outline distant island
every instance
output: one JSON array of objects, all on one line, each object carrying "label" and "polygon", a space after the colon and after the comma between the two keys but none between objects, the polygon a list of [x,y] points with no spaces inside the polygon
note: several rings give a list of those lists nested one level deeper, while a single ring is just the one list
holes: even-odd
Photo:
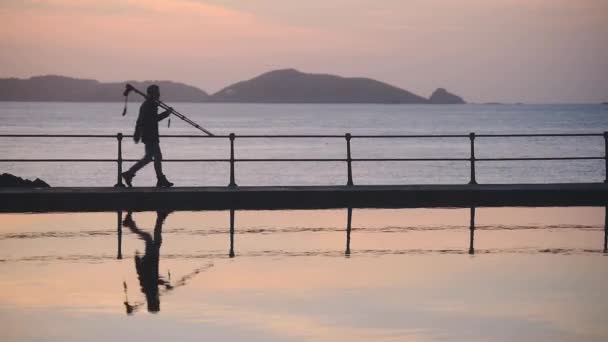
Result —
[{"label": "distant island", "polygon": [[[0,79],[0,101],[50,101],[73,102],[114,102],[122,100],[122,95],[126,83],[130,83],[136,87],[143,90],[149,85],[155,83],[161,87],[164,99],[180,102],[206,102],[209,96],[207,93],[195,87],[169,81],[146,81],[142,82],[130,81],[111,83],[103,83],[95,80],[74,78],[50,75],[52,76],[38,76],[27,79],[10,78],[6,79]],[[131,100],[141,100],[132,95]]]},{"label": "distant island", "polygon": [[[141,82],[131,81],[108,83],[87,79],[79,79],[62,76],[38,76],[27,79],[8,78],[0,80],[0,101],[58,101],[81,102],[113,102],[122,100],[122,92],[126,83],[130,83],[143,90],[150,84],[156,83],[160,86],[164,100],[174,102],[254,103],[366,103],[389,104],[464,104],[465,102],[461,97],[450,93],[442,88],[438,88],[428,99],[403,89],[373,79],[353,77],[349,78],[326,74],[318,74],[304,73],[294,69],[283,69],[268,72],[249,80],[238,82],[224,88],[216,93],[211,95],[200,89],[186,84],[168,81],[147,81]],[[140,100],[133,96],[130,100]]]},{"label": "distant island", "polygon": [[449,93],[446,89],[442,88],[438,88],[431,96],[429,99],[430,103],[435,104],[463,104],[466,102],[462,98],[456,95]]}]

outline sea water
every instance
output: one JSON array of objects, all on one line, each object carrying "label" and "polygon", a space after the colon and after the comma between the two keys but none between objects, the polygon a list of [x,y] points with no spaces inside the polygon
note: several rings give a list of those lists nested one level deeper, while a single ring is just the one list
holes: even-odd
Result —
[{"label": "sea water", "polygon": [[[604,341],[608,338],[605,318],[608,314],[606,256],[603,252],[606,208],[579,207],[575,208],[475,208],[399,209],[353,209],[349,235],[347,209],[318,210],[234,211],[234,235],[230,235],[230,211],[172,212],[135,212],[124,225],[127,212],[81,213],[0,214],[0,341],[212,340],[217,341],[417,341],[456,340],[501,341],[525,340]],[[244,134],[379,134],[601,133],[608,129],[608,110],[594,105],[450,106],[312,105],[176,104],[173,106],[216,134],[236,133],[236,158],[345,158],[346,139],[238,139]],[[128,116],[120,117],[122,103],[0,103],[1,134],[111,134],[132,132],[138,106],[131,104]],[[481,183],[548,182],[601,182],[604,178],[603,160],[587,161],[479,162],[476,176]],[[423,163],[419,162],[356,163],[352,166],[355,184],[468,183],[468,162]],[[236,173],[238,185],[345,184],[346,163],[242,163],[237,163]],[[569,138],[476,139],[476,157],[604,156],[603,137]],[[70,158],[115,159],[116,139],[1,138],[0,159]],[[352,139],[353,158],[469,157],[469,139]],[[40,177],[54,186],[107,186],[116,183],[116,162],[104,163],[2,163],[2,170],[30,178]],[[166,174],[178,185],[226,185],[229,179],[227,163],[165,163]],[[223,139],[162,139],[163,154],[170,159],[205,158],[229,158],[229,140]],[[199,134],[174,117],[170,130],[161,123],[161,134]],[[153,185],[154,177],[151,165],[137,175],[135,186]],[[124,140],[125,158],[140,158],[144,147]]]},{"label": "sea water", "polygon": [[[217,135],[236,134],[235,155],[237,159],[273,158],[284,159],[346,159],[346,138],[239,139],[239,135],[362,135],[455,134],[595,133],[600,134],[608,130],[608,107],[600,105],[336,105],[298,104],[280,105],[266,104],[205,104],[175,103],[175,108]],[[0,134],[132,134],[137,116],[139,104],[131,102],[128,115],[121,117],[123,103],[30,103],[0,102]],[[604,162],[600,160],[571,160],[565,161],[481,161],[476,163],[477,182],[482,183],[532,183],[597,182],[605,180]],[[469,161],[353,162],[354,184],[453,184],[468,183],[470,175]],[[476,158],[559,157],[603,157],[605,152],[604,137],[565,137],[481,138],[475,140]],[[237,162],[235,172],[238,185],[340,185],[346,183],[346,163],[339,162]],[[4,159],[117,159],[117,138],[0,138],[0,157]],[[352,138],[352,158],[470,158],[470,142],[468,137],[460,138],[378,139]],[[4,163],[0,166],[3,171],[30,178],[41,178],[53,186],[110,186],[116,183],[117,166],[115,162],[85,163]],[[164,165],[166,175],[178,186],[226,185],[229,181],[229,166],[227,162],[171,162]],[[230,155],[230,139],[162,138],[161,145],[164,159],[228,159]],[[160,122],[160,134],[182,135],[206,135],[173,116],[171,128]],[[145,148],[126,137],[123,143],[123,159],[137,159],[142,157]],[[135,180],[136,186],[154,185],[154,172],[150,165],[142,171]],[[125,169],[134,162],[124,162]]]}]

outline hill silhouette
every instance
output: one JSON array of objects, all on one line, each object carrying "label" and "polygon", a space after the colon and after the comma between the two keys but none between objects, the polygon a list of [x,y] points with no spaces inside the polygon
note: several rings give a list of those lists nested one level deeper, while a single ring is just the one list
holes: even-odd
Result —
[{"label": "hill silhouette", "polygon": [[[255,103],[368,103],[391,104],[456,104],[465,103],[462,98],[448,92],[442,88],[437,89],[429,99],[420,96],[403,89],[369,78],[347,77],[325,74],[304,73],[294,69],[282,69],[268,72],[251,79],[233,84],[210,96],[203,90],[186,84],[169,81],[146,81],[142,82],[132,81],[105,83],[90,79],[80,79],[62,76],[38,76],[27,79],[8,78],[0,80],[0,101],[55,101],[78,102],[114,102],[122,100],[122,94],[126,83],[130,83],[143,92],[148,85],[154,83],[160,86],[163,100],[171,102],[232,102]],[[129,101],[141,101],[138,97],[132,96]]]},{"label": "hill silhouette", "polygon": [[[70,78],[69,77],[49,75],[32,77],[28,79],[11,78],[7,79],[0,79],[0,101],[55,101],[78,102],[116,102],[122,99],[122,93],[127,82],[142,90],[152,83],[158,84],[161,88],[163,100],[177,102],[205,102],[208,97],[207,93],[195,87],[180,83],[168,81],[147,81],[141,82],[133,81],[110,83],[103,83],[95,80]],[[140,100],[133,96],[130,101]]]},{"label": "hill silhouette", "polygon": [[391,85],[368,78],[348,78],[325,74],[315,74],[303,73],[294,69],[282,69],[268,72],[249,80],[236,83],[221,90],[210,97],[210,101],[217,102],[252,102],[275,103],[428,103],[427,99]]}]

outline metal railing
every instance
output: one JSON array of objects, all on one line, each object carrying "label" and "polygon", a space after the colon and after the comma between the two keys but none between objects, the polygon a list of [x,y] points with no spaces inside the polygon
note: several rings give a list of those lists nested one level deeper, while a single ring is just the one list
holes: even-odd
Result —
[{"label": "metal railing", "polygon": [[[236,187],[235,174],[235,164],[246,162],[346,162],[347,179],[346,186],[353,186],[352,162],[385,162],[389,161],[412,162],[438,162],[453,161],[468,162],[470,166],[470,179],[469,184],[477,184],[475,162],[514,161],[584,160],[605,160],[605,178],[604,183],[608,183],[608,132],[602,133],[567,133],[545,134],[478,134],[474,133],[464,134],[410,135],[352,135],[348,132],[344,135],[237,135],[233,133],[226,135],[207,136],[195,135],[162,135],[163,138],[190,138],[213,139],[228,139],[230,144],[230,157],[226,159],[163,159],[163,162],[229,162],[230,169],[229,187]],[[475,139],[480,138],[528,138],[530,137],[604,137],[605,156],[536,157],[481,158],[475,157]],[[459,139],[468,138],[470,143],[470,156],[466,158],[352,158],[351,149],[351,139]],[[237,138],[243,139],[345,139],[346,145],[346,158],[235,158],[235,148],[234,143]],[[124,187],[121,177],[123,162],[134,162],[138,159],[124,159],[122,153],[122,139],[134,136],[118,133],[114,135],[74,134],[0,134],[0,138],[96,138],[103,139],[112,138],[117,140],[117,159],[75,159],[71,158],[57,159],[0,159],[0,162],[111,162],[117,163],[117,180],[116,187]]]}]

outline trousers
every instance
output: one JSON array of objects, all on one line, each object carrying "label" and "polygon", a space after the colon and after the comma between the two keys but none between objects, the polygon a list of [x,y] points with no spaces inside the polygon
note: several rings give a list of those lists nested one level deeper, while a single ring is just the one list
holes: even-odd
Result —
[{"label": "trousers", "polygon": [[133,165],[128,171],[130,174],[135,175],[135,173],[152,161],[154,161],[154,169],[158,180],[164,177],[162,170],[162,155],[159,143],[157,142],[150,143],[145,143],[145,153],[144,157]]}]

